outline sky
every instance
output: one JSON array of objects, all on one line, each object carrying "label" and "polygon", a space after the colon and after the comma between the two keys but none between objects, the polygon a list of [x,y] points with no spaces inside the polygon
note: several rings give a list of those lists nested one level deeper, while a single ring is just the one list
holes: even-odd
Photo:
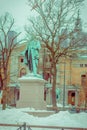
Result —
[{"label": "sky", "polygon": [[24,28],[22,27],[26,24],[28,15],[29,15],[29,8],[27,2],[27,0],[0,0],[0,16],[4,14],[5,12],[9,12],[13,17],[15,21],[15,25],[17,25],[18,29],[20,28]]},{"label": "sky", "polygon": [[[27,18],[29,15],[29,10],[30,12],[28,4],[28,0],[0,0],[0,16],[6,12],[7,12],[11,13],[15,20],[15,24],[17,25],[18,29],[21,28],[22,29],[27,22]],[[87,0],[85,0],[85,3],[83,7],[82,5],[81,12],[81,16],[83,23],[87,22],[87,12],[86,14],[87,10]],[[87,26],[87,24],[85,25],[84,26],[85,30],[87,30],[86,26]]]},{"label": "sky", "polygon": [[[87,128],[87,113],[83,112],[77,113],[71,113],[68,111],[59,111],[58,113],[54,114],[44,117],[34,116],[30,114],[26,113],[29,112],[34,112],[32,113],[37,112],[46,112],[46,110],[37,110],[37,111],[33,108],[14,108],[10,109],[8,108],[5,110],[1,110],[0,108],[0,123],[5,124],[3,123],[8,124],[24,124],[26,122],[27,125],[37,125],[52,126],[66,127],[81,128]],[[0,127],[0,130],[17,130],[17,128],[9,127],[10,128],[6,127]],[[47,129],[39,128],[40,129],[36,128],[32,128],[32,130],[50,130],[46,128]],[[53,129],[51,130],[55,130],[57,129]],[[74,129],[72,130],[77,130],[75,129]]]}]

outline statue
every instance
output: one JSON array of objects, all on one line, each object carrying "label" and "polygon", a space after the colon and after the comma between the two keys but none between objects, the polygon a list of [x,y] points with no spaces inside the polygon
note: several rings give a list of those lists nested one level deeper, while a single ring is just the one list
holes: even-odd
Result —
[{"label": "statue", "polygon": [[59,100],[60,98],[61,91],[60,88],[56,88],[56,99]]},{"label": "statue", "polygon": [[37,69],[39,57],[39,51],[41,47],[40,44],[40,42],[36,40],[32,40],[28,45],[26,50],[25,53],[25,57],[24,61],[25,59],[25,64],[29,66],[28,67],[31,73],[32,72],[33,74],[37,74]]}]

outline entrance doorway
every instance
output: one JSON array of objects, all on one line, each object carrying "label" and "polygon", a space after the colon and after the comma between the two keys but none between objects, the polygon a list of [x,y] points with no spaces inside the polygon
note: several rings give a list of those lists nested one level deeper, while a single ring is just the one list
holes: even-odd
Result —
[{"label": "entrance doorway", "polygon": [[73,91],[69,90],[71,91],[68,91],[68,104],[75,105],[75,91],[71,90]]}]

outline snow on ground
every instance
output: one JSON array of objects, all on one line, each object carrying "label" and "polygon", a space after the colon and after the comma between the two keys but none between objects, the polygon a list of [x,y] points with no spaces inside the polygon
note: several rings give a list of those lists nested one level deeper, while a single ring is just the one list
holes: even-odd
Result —
[{"label": "snow on ground", "polygon": [[[61,111],[55,114],[51,115],[47,117],[35,117],[32,115],[30,115],[26,112],[31,111],[31,112],[34,111],[32,112],[36,111],[35,109],[31,108],[19,108],[21,109],[14,108],[10,108],[12,109],[7,108],[6,110],[0,110],[0,123],[17,124],[21,124],[25,122],[29,125],[39,125],[52,126],[56,126],[71,127],[87,128],[87,113],[85,112],[75,113],[71,113],[67,111]],[[17,128],[7,127],[0,127],[0,130],[17,130]],[[48,129],[38,128],[32,128],[32,130],[46,130]]]}]

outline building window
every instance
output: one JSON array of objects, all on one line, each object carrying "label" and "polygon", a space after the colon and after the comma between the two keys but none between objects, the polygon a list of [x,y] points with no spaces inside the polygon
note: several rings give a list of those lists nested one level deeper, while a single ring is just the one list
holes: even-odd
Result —
[{"label": "building window", "polygon": [[81,75],[81,85],[84,86],[86,85],[86,81],[87,79],[85,74],[83,75]]},{"label": "building window", "polygon": [[51,74],[46,72],[45,71],[44,78],[45,80],[49,81],[50,84],[51,82]]},{"label": "building window", "polygon": [[86,77],[86,75],[81,75],[82,78]]},{"label": "building window", "polygon": [[85,67],[87,67],[87,64],[85,64]]},{"label": "building window", "polygon": [[26,69],[24,68],[23,67],[20,71],[20,77],[24,76],[25,74],[26,76]]},{"label": "building window", "polygon": [[80,67],[83,67],[83,64],[80,64]]},{"label": "building window", "polygon": [[22,58],[21,57],[20,62],[23,63],[24,59]]}]

